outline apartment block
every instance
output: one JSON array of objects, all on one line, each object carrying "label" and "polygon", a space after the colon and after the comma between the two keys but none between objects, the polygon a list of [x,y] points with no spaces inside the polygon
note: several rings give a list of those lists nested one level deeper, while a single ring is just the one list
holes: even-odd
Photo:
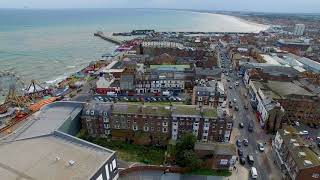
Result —
[{"label": "apartment block", "polygon": [[177,140],[183,133],[193,133],[199,141],[207,142],[208,141],[217,141],[222,142],[229,141],[233,124],[231,119],[228,117],[217,117],[217,109],[212,107],[202,107],[191,105],[173,105],[169,106],[148,104],[137,104],[117,103],[113,104],[109,103],[90,103],[85,105],[82,115],[82,126],[91,136],[98,137],[110,137],[115,140],[120,140],[137,144],[158,144],[162,145],[167,144],[169,140]]},{"label": "apartment block", "polygon": [[311,147],[295,128],[291,127],[287,127],[278,131],[275,138],[273,142],[273,153],[277,160],[277,162],[281,169],[286,174],[288,179],[297,180],[311,180],[320,178],[320,161],[319,157]]}]

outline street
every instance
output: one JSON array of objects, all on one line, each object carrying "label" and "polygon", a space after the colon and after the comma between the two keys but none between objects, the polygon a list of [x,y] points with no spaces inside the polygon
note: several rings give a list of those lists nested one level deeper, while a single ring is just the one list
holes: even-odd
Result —
[{"label": "street", "polygon": [[[254,164],[251,166],[246,162],[245,166],[249,171],[252,166],[256,168],[258,173],[258,179],[264,180],[268,180],[272,179],[276,180],[281,179],[282,176],[280,170],[276,166],[272,157],[270,140],[271,136],[266,134],[266,133],[261,127],[259,123],[256,119],[255,113],[251,106],[249,102],[249,98],[244,95],[248,93],[241,78],[235,70],[227,70],[222,76],[222,82],[223,82],[227,97],[227,105],[229,105],[229,101],[232,101],[232,107],[227,106],[231,115],[233,116],[234,122],[233,139],[230,140],[230,143],[235,143],[239,139],[242,143],[240,149],[244,150],[243,151],[243,156],[247,160],[247,155],[252,155],[254,158]],[[260,152],[258,148],[258,143],[260,142],[264,144],[264,152]],[[248,129],[249,122],[253,122],[253,132],[249,132]],[[227,58],[225,58],[225,67],[230,67],[231,64]],[[243,146],[243,139],[248,139],[248,146]],[[243,123],[245,127],[241,128],[239,127],[239,123]],[[246,105],[248,105],[248,109],[243,108]],[[237,81],[239,84],[237,87],[235,84]],[[238,107],[238,111],[235,110],[236,105]],[[249,172],[249,180],[251,178]],[[235,98],[236,102],[233,102]]]}]

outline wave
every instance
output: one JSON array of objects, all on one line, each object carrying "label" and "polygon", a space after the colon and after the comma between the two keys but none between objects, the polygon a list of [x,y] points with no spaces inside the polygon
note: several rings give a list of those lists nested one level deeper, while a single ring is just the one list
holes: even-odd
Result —
[{"label": "wave", "polygon": [[55,79],[53,80],[45,81],[46,84],[51,85],[57,84],[62,81],[66,79],[68,76],[69,75],[62,75],[64,76],[59,76]]}]

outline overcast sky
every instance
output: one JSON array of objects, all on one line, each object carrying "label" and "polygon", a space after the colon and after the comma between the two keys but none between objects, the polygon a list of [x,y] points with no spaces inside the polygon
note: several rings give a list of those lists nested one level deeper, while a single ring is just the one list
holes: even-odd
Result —
[{"label": "overcast sky", "polygon": [[217,10],[242,11],[272,12],[291,12],[314,13],[320,13],[320,0],[0,0],[0,8],[22,8],[26,7],[31,8],[163,8],[186,9],[194,9]]}]

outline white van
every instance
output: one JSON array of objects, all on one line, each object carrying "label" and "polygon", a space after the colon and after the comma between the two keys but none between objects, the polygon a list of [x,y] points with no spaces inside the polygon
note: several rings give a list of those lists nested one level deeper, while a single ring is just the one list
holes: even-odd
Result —
[{"label": "white van", "polygon": [[257,175],[257,171],[255,167],[251,167],[251,171],[250,169],[252,179],[257,179],[258,173]]}]

